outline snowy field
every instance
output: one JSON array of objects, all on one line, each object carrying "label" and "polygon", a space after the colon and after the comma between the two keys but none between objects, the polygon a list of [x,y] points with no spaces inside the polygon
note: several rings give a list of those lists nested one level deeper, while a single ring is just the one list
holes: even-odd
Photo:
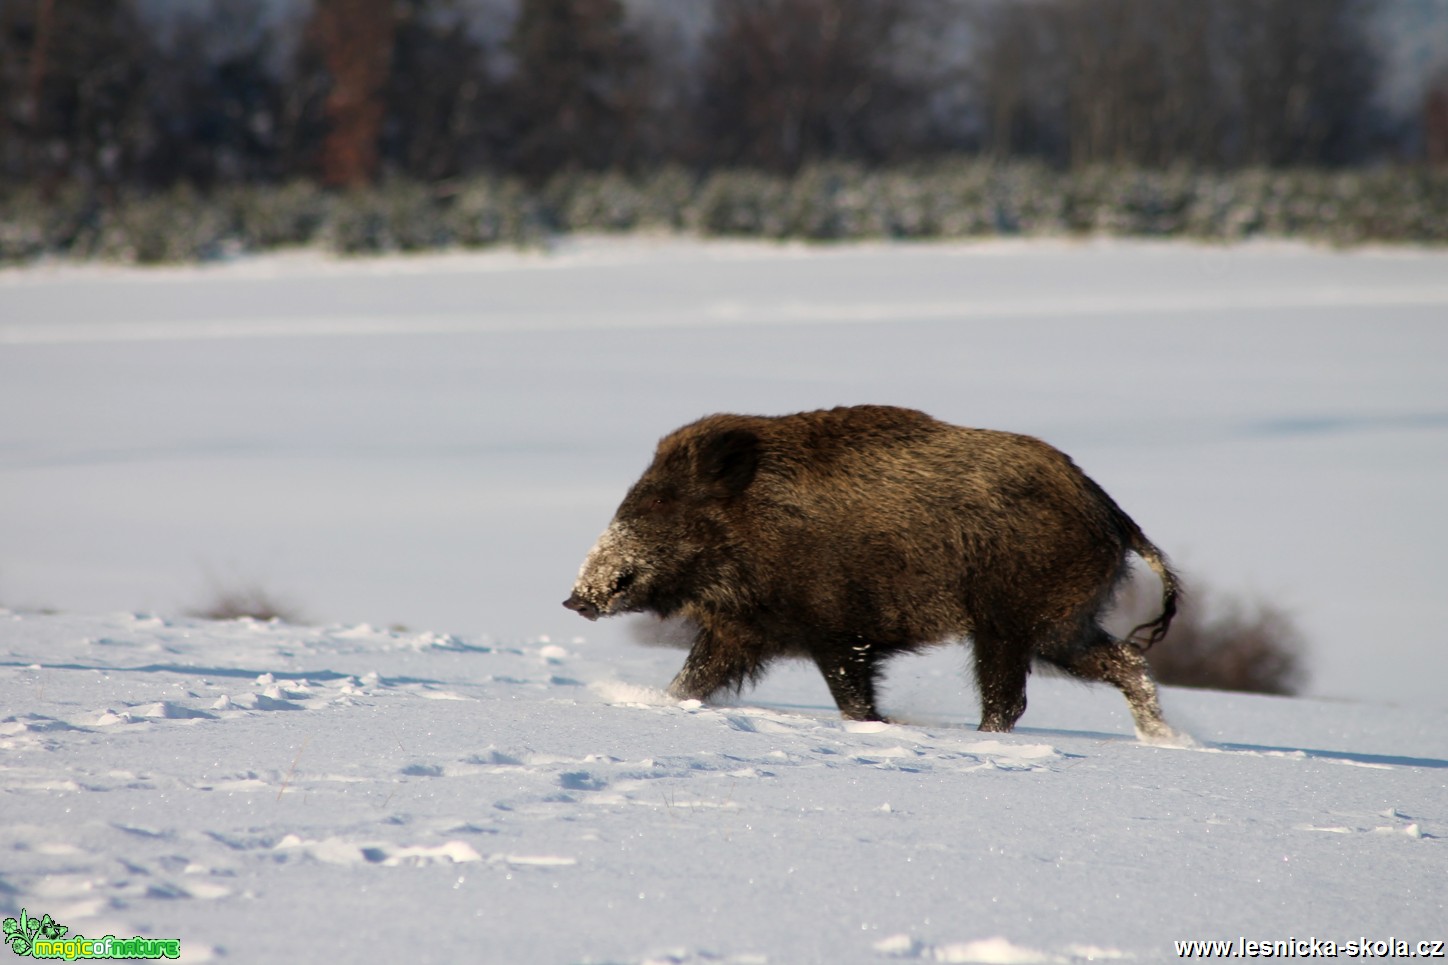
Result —
[{"label": "snowy field", "polygon": [[253,623],[209,624],[152,618],[0,615],[0,700],[8,710],[0,729],[0,908],[46,915],[87,937],[179,938],[185,961],[380,961],[401,954],[410,962],[625,963],[1079,962],[1175,960],[1175,940],[1442,940],[1448,915],[1448,714],[1360,704],[1167,690],[1167,715],[1209,744],[1195,751],[1137,744],[1120,695],[1044,677],[1032,680],[1029,725],[1008,736],[976,734],[974,703],[961,697],[956,652],[918,658],[885,701],[904,724],[842,724],[809,670],[784,668],[736,706],[671,705],[657,689],[679,665],[677,651],[607,643],[484,643],[472,638],[349,627],[310,629]]},{"label": "snowy field", "polygon": [[337,262],[306,253],[217,267],[149,271],[71,268],[0,272],[0,606],[173,614],[209,602],[214,585],[260,585],[318,622],[356,622],[513,639],[623,634],[617,623],[589,627],[561,606],[584,554],[664,433],[709,411],[778,413],[865,401],[909,405],[956,423],[1034,433],[1063,448],[1111,493],[1188,575],[1224,592],[1276,602],[1297,618],[1312,643],[1310,693],[1448,708],[1448,604],[1442,551],[1448,532],[1448,252],[1341,252],[1277,245],[1220,248],[1132,243],[791,247],[675,241],[580,241],[550,255],[501,253]]},{"label": "snowy field", "polygon": [[[1448,915],[1448,605],[1441,548],[1448,540],[1448,253],[1102,243],[806,247],[583,239],[553,251],[337,262],[304,253],[216,267],[144,271],[69,267],[0,271],[0,596],[0,777],[0,913],[50,916],[76,934],[181,938],[184,960],[369,960],[597,963],[1173,960],[1175,939],[1442,940]],[[585,552],[664,432],[709,411],[781,412],[866,401],[915,406],[953,422],[1036,433],[1069,452],[1201,584],[1283,605],[1310,639],[1311,700],[1165,691],[1166,716],[1202,742],[1190,750],[1137,744],[1120,695],[1037,676],[1018,732],[985,739],[957,647],[896,661],[881,702],[899,725],[842,725],[814,671],[784,666],[732,706],[674,705],[660,694],[683,654],[634,643],[626,620],[589,624],[560,607]],[[236,584],[256,584],[297,605],[316,626],[188,621],[177,614]]]}]

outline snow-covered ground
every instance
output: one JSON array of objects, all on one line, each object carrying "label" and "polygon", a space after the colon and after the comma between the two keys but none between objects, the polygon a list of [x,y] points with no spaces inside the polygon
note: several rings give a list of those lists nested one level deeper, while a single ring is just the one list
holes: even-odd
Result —
[{"label": "snow-covered ground", "polygon": [[[18,608],[174,613],[206,603],[214,585],[260,584],[318,621],[366,622],[511,639],[578,634],[582,621],[560,607],[583,555],[663,433],[712,410],[775,413],[866,401],[911,405],[953,422],[1039,434],[1073,455],[1187,572],[1214,588],[1283,605],[1311,639],[1312,693],[1448,708],[1448,607],[1442,549],[1448,533],[1448,251],[1339,252],[1287,245],[1216,247],[1148,243],[796,246],[657,240],[582,240],[551,254],[490,253],[339,262],[304,253],[218,267],[144,271],[78,267],[0,272],[0,604]],[[588,628],[592,638],[623,635],[617,623]]]},{"label": "snow-covered ground", "polygon": [[[297,254],[210,268],[143,271],[67,267],[0,272],[0,603],[0,721],[0,912],[50,916],[76,934],[181,938],[185,961],[407,957],[418,962],[799,962],[1164,960],[1185,939],[1444,939],[1448,824],[1448,604],[1440,546],[1448,545],[1448,253],[1105,243],[810,247],[584,239],[547,254],[500,253],[344,262]],[[1141,746],[1117,693],[1036,677],[1018,733],[984,738],[956,647],[895,662],[881,704],[899,725],[843,725],[815,671],[783,666],[732,706],[674,705],[660,694],[683,654],[633,643],[625,620],[588,624],[560,607],[583,555],[663,433],[707,411],[779,412],[866,401],[913,405],[955,422],[1035,433],[1068,451],[1201,583],[1286,606],[1309,636],[1313,700],[1166,691],[1167,717],[1204,743],[1195,749]],[[177,612],[206,602],[214,584],[260,583],[325,626],[185,621]]]},{"label": "snow-covered ground", "polygon": [[214,624],[129,616],[0,615],[0,855],[0,909],[51,918],[86,937],[180,938],[184,961],[407,960],[411,962],[1045,962],[1174,960],[1177,939],[1441,940],[1447,918],[1448,714],[1420,709],[1167,690],[1167,715],[1209,744],[1193,751],[1137,744],[1119,694],[1051,679],[1032,680],[1030,724],[1011,736],[978,735],[955,647],[912,660],[893,678],[883,706],[905,724],[842,724],[807,668],[782,668],[736,706],[673,705],[658,691],[682,659],[677,651],[609,643],[510,641],[335,626],[320,630],[249,622]]}]

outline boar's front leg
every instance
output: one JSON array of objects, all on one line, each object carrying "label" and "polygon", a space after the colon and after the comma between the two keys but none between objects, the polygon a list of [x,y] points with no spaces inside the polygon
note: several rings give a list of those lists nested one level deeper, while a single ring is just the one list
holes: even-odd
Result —
[{"label": "boar's front leg", "polygon": [[877,671],[874,654],[868,643],[858,643],[852,646],[816,652],[813,656],[843,717],[848,720],[879,721],[886,720],[875,707],[875,690]]},{"label": "boar's front leg", "polygon": [[675,699],[707,700],[716,693],[727,688],[738,692],[745,682],[757,679],[764,669],[760,647],[748,635],[733,628],[702,624],[683,666],[668,687],[668,694]]},{"label": "boar's front leg", "polygon": [[1030,666],[1030,650],[1018,645],[1012,640],[978,630],[974,636],[973,645],[977,683],[982,712],[978,730],[989,732],[1010,732],[1027,707],[1026,687]]}]

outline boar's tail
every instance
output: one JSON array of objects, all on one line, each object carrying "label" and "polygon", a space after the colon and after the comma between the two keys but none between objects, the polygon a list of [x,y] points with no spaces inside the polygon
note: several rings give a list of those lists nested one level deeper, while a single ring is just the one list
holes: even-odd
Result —
[{"label": "boar's tail", "polygon": [[[1128,634],[1126,641],[1143,651],[1147,650],[1165,636],[1176,613],[1181,590],[1179,579],[1170,567],[1164,554],[1142,534],[1139,528],[1131,523],[1131,547],[1150,567],[1158,577],[1162,585],[1162,611],[1157,618],[1137,626]],[[1148,634],[1143,638],[1138,635],[1144,632]]]},{"label": "boar's tail", "polygon": [[1102,500],[1128,547],[1144,560],[1158,577],[1162,586],[1162,609],[1159,616],[1132,629],[1124,640],[1144,652],[1165,637],[1176,614],[1182,592],[1179,578],[1171,568],[1165,554],[1146,537],[1136,522],[1127,515],[1104,490],[1087,477],[1089,489]]},{"label": "boar's tail", "polygon": [[1171,568],[1165,554],[1146,537],[1136,522],[1094,481],[1082,474],[1088,493],[1100,502],[1128,548],[1142,558],[1159,578],[1162,586],[1162,608],[1159,616],[1132,629],[1123,642],[1129,643],[1144,652],[1165,637],[1177,612],[1182,592],[1179,578]]}]

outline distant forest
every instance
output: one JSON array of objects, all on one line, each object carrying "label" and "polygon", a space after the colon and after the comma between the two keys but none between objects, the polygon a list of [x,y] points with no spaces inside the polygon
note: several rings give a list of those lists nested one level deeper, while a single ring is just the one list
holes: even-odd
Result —
[{"label": "distant forest", "polygon": [[541,183],[559,172],[748,169],[789,175],[810,164],[839,161],[875,169],[963,154],[998,160],[1029,159],[1061,170],[1108,164],[1145,168],[1341,167],[1448,162],[1448,76],[1427,84],[1421,105],[1392,116],[1375,100],[1380,66],[1369,21],[1386,5],[1358,0],[712,0],[688,31],[660,5],[601,0],[317,0],[287,4],[218,0],[171,5],[163,15],[132,0],[0,0],[0,177],[6,184],[208,188],[309,179],[328,186],[356,186],[391,177],[428,182],[490,173]]},{"label": "distant forest", "polygon": [[[545,243],[562,232],[654,230],[808,240],[1115,234],[1230,240],[1269,235],[1347,244],[1371,242],[1448,243],[1448,76],[1431,65],[1448,62],[1448,0],[579,0],[0,0],[0,265],[55,258],[182,262],[306,244],[348,254]],[[1385,25],[1414,41],[1445,34],[1403,77],[1404,58],[1385,59]]]}]

